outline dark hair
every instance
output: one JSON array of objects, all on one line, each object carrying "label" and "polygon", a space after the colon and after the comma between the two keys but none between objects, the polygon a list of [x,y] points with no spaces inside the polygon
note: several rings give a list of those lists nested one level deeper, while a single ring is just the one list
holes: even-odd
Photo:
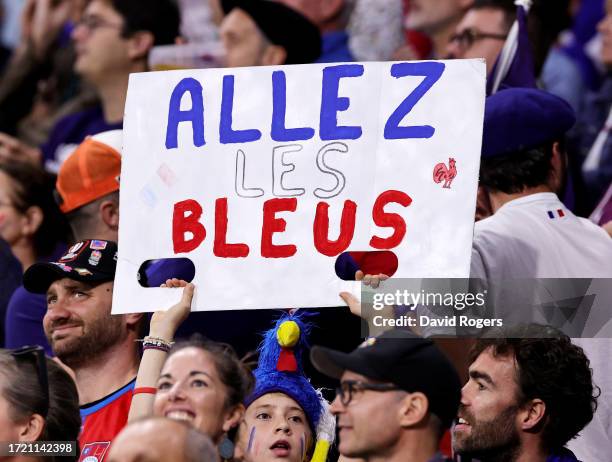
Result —
[{"label": "dark hair", "polygon": [[535,187],[547,184],[553,170],[551,162],[553,149],[553,142],[543,147],[531,149],[496,157],[482,159],[480,170],[480,184],[492,190],[503,192],[507,194],[518,193],[529,187]]},{"label": "dark hair", "polygon": [[149,31],[154,37],[154,45],[162,45],[173,44],[179,35],[180,19],[180,15],[179,10],[175,2],[171,0],[110,0],[111,5],[123,18],[125,23],[122,35],[127,37],[139,31]]},{"label": "dark hair", "polygon": [[[46,358],[49,392],[49,406],[43,431],[38,441],[76,441],[79,434],[81,423],[78,394],[75,383],[67,372],[53,360]],[[0,390],[3,397],[9,403],[9,418],[14,422],[18,423],[34,414],[44,406],[44,396],[34,362],[19,362],[12,356],[8,350],[0,350],[0,373],[4,380],[4,386]],[[50,461],[76,461],[78,457],[78,451],[76,456],[51,458]]]},{"label": "dark hair", "polygon": [[16,210],[23,214],[32,206],[37,206],[42,210],[43,218],[41,224],[34,234],[34,249],[37,257],[51,256],[58,243],[66,243],[70,235],[70,229],[66,218],[54,200],[55,176],[46,172],[41,168],[22,161],[12,161],[10,162],[0,162],[0,170],[12,179],[13,186],[11,199]]},{"label": "dark hair", "polygon": [[168,359],[175,353],[186,348],[193,347],[209,353],[214,363],[222,383],[226,386],[228,394],[226,403],[226,407],[230,408],[244,402],[245,398],[251,393],[254,385],[254,378],[250,369],[238,357],[232,346],[227,344],[213,341],[198,334],[194,334],[187,340],[183,340],[176,343],[169,352]]},{"label": "dark hair", "polygon": [[495,337],[478,339],[471,353],[472,362],[484,351],[491,348],[493,356],[513,356],[517,366],[517,375],[516,380],[519,387],[519,395],[517,399],[520,405],[538,397],[546,403],[546,418],[543,423],[542,434],[543,448],[548,451],[560,449],[591,421],[597,407],[598,387],[594,386],[589,361],[582,348],[573,344],[568,336],[554,328],[535,324],[528,324],[497,330]]},{"label": "dark hair", "polygon": [[508,32],[516,18],[516,14],[517,8],[513,0],[475,0],[470,8],[475,10],[482,9],[490,9],[501,10],[504,14],[504,25]]}]

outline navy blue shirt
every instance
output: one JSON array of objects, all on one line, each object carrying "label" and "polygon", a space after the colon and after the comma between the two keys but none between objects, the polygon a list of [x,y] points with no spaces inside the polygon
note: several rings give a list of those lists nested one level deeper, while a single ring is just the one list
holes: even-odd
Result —
[{"label": "navy blue shirt", "polygon": [[13,255],[8,244],[0,237],[0,347],[5,346],[4,333],[4,328],[6,312],[9,300],[14,292],[21,283],[22,275],[22,268],[20,263]]}]

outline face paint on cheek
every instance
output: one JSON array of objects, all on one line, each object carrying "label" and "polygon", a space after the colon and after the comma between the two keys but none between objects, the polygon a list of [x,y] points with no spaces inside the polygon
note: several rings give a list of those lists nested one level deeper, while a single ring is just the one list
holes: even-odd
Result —
[{"label": "face paint on cheek", "polygon": [[300,448],[301,460],[303,461],[305,458],[305,434],[303,433],[300,438]]},{"label": "face paint on cheek", "polygon": [[247,453],[251,452],[251,451],[253,444],[255,433],[255,429],[254,425],[251,429],[249,437],[247,449]]}]

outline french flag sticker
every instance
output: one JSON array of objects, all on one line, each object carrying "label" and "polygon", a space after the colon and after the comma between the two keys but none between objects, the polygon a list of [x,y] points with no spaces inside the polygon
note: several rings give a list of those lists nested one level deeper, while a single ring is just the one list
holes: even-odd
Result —
[{"label": "french flag sticker", "polygon": [[563,218],[565,215],[562,209],[558,209],[555,211],[547,211],[547,213],[550,219],[561,218]]}]

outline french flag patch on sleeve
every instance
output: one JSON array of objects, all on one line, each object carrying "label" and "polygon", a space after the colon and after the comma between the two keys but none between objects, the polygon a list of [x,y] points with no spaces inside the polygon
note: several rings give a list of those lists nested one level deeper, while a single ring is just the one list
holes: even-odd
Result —
[{"label": "french flag patch on sleeve", "polygon": [[554,211],[549,210],[547,213],[550,219],[561,218],[563,218],[565,215],[562,209],[558,209]]}]

